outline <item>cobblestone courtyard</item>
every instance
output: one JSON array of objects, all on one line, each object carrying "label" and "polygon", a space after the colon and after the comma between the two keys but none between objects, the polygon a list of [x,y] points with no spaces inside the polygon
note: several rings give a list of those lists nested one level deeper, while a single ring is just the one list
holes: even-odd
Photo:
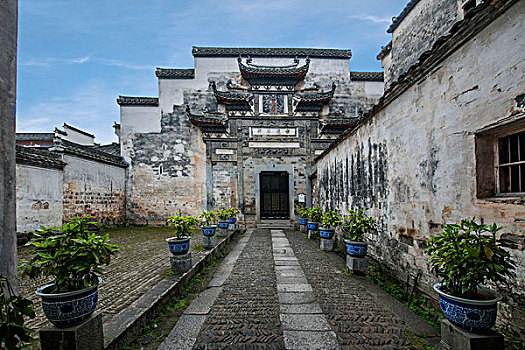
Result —
[{"label": "cobblestone courtyard", "polygon": [[[174,235],[172,229],[165,227],[139,227],[114,228],[102,231],[109,233],[111,242],[119,245],[119,252],[114,256],[103,277],[103,283],[99,288],[99,297],[98,310],[102,312],[104,322],[108,321],[115,315],[119,313],[166,277],[170,264],[170,253],[165,239]],[[37,288],[49,282],[45,280],[32,281],[26,278],[20,278],[20,290],[21,294],[34,301],[37,317],[26,324],[33,329],[39,329],[49,324],[42,311],[40,301],[35,292]],[[205,253],[201,251],[203,242],[202,234],[198,233],[192,237],[191,244],[192,253],[195,258]],[[30,258],[32,251],[31,247],[20,247],[18,257],[19,261]]]},{"label": "cobblestone courtyard", "polygon": [[365,278],[357,278],[343,274],[344,262],[338,255],[322,252],[301,233],[288,230],[255,229],[249,231],[237,244],[216,272],[207,289],[190,305],[159,349],[385,349],[425,349],[427,345],[435,345],[438,340],[438,334],[433,328],[394,299],[368,282]]}]

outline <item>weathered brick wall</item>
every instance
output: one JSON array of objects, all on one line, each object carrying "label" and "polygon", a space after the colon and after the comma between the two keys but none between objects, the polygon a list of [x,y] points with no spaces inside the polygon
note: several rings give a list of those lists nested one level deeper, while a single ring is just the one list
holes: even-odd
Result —
[{"label": "weathered brick wall", "polygon": [[501,233],[521,244],[519,248],[511,251],[517,265],[516,276],[509,288],[500,288],[505,300],[500,306],[499,326],[515,335],[525,334],[525,206],[522,199],[504,200],[476,198],[475,132],[491,124],[520,114],[516,112],[516,97],[525,93],[525,61],[523,43],[525,3],[519,2],[441,63],[439,68],[425,80],[409,88],[318,161],[320,201],[324,208],[338,209],[342,214],[349,208],[365,208],[368,214],[378,218],[380,225],[379,235],[369,236],[371,256],[404,281],[407,273],[415,273],[419,269],[423,270],[422,286],[433,295],[430,288],[436,280],[430,272],[424,250],[431,234],[439,231],[442,224],[456,222],[463,218],[474,217],[487,223],[495,222],[506,229]]},{"label": "weathered brick wall", "polygon": [[100,223],[113,225],[125,223],[125,168],[97,161],[90,160],[66,154],[63,158],[67,165],[64,169],[63,184],[63,193],[64,197],[63,202],[63,220],[71,219],[76,215],[81,216],[89,216]]},{"label": "weathered brick wall", "polygon": [[26,232],[39,229],[41,225],[48,227],[53,226],[59,227],[62,225],[63,213],[63,191],[62,187],[63,173],[61,169],[47,168],[21,164],[16,164],[16,186],[17,232]]},{"label": "weathered brick wall", "polygon": [[176,106],[172,113],[163,113],[161,119],[161,130],[157,133],[135,133],[126,137],[126,147],[129,151],[128,155],[131,166],[127,184],[127,213],[130,223],[141,223],[160,224],[165,223],[168,217],[179,210],[189,214],[197,214],[206,207],[206,170],[205,145],[201,138],[200,131],[191,125],[186,114],[185,107]]},{"label": "weathered brick wall", "polygon": [[424,51],[429,50],[437,39],[448,32],[454,23],[460,20],[458,6],[458,0],[421,0],[402,21],[392,34],[392,43],[391,60],[388,68],[385,67],[388,71],[385,75],[386,80],[384,85],[388,86],[393,82],[412,65],[417,62],[420,56]]},{"label": "weathered brick wall", "polygon": [[238,186],[237,162],[214,162],[212,176],[212,201],[211,205],[213,209],[236,207],[238,206]]}]

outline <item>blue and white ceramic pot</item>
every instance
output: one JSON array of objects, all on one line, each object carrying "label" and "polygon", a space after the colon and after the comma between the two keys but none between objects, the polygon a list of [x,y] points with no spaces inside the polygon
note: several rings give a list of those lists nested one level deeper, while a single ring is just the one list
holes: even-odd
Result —
[{"label": "blue and white ceramic pot", "polygon": [[307,225],[308,225],[308,229],[311,230],[317,230],[319,226],[319,223],[315,222],[308,222]]},{"label": "blue and white ceramic pot", "polygon": [[170,251],[173,255],[180,255],[185,254],[189,251],[190,243],[190,237],[182,237],[180,238],[172,237],[165,239],[168,243]]},{"label": "blue and white ceramic pot", "polygon": [[220,221],[219,224],[219,228],[223,229],[227,229],[229,226],[229,221]]},{"label": "blue and white ceramic pot", "polygon": [[236,222],[236,218],[232,217],[233,218],[229,218],[229,224],[235,224]]},{"label": "blue and white ceramic pot", "polygon": [[[54,293],[55,285],[53,282],[40,288],[35,292],[42,298],[42,306],[44,313],[50,322],[59,328],[65,328],[77,325],[88,319],[92,315],[96,308],[98,300],[98,285],[70,292],[58,293]],[[99,285],[103,280],[99,278]]]},{"label": "blue and white ceramic pot", "polygon": [[299,224],[302,225],[307,225],[308,221],[306,218],[300,218],[299,220]]},{"label": "blue and white ceramic pot", "polygon": [[353,257],[361,258],[365,256],[367,251],[367,244],[366,242],[362,242],[346,240],[345,239],[347,254]]},{"label": "blue and white ceramic pot", "polygon": [[216,226],[203,226],[202,229],[203,235],[207,237],[211,237],[215,235],[216,231]]},{"label": "blue and white ceramic pot", "polygon": [[495,292],[485,288],[478,288],[479,293],[487,297],[487,300],[473,300],[456,297],[441,291],[441,284],[434,284],[434,290],[439,293],[440,306],[445,317],[452,323],[463,329],[472,332],[481,332],[489,330],[495,323],[497,315],[497,302],[503,298]]},{"label": "blue and white ceramic pot", "polygon": [[332,239],[333,235],[334,235],[335,229],[331,228],[327,228],[321,227],[319,228],[320,238],[325,239]]}]

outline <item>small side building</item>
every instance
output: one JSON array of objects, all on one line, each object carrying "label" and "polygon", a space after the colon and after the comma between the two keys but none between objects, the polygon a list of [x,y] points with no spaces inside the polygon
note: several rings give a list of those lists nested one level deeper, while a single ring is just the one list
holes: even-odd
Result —
[{"label": "small side building", "polygon": [[51,133],[16,133],[17,189],[17,232],[25,232],[38,229],[40,225],[60,227],[64,221],[79,216],[89,216],[102,224],[115,225],[125,223],[125,177],[127,165],[120,156],[119,144],[99,145],[94,142],[95,136],[65,123],[62,130],[57,128]]}]

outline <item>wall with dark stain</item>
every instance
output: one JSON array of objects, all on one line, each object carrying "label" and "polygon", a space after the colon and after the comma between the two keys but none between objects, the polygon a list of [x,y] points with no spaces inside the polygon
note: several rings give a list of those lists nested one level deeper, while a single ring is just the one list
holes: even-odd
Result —
[{"label": "wall with dark stain", "polygon": [[[477,167],[484,165],[476,162],[476,138],[488,127],[494,128],[493,132],[525,130],[525,109],[518,104],[525,89],[525,61],[523,46],[518,44],[525,31],[525,24],[520,14],[525,13],[525,2],[518,3],[441,63],[433,74],[404,92],[356,130],[318,161],[319,199],[325,209],[334,209],[344,214],[347,209],[363,208],[379,221],[379,233],[367,237],[370,242],[370,255],[401,280],[405,281],[407,274],[415,275],[420,268],[424,272],[420,282],[423,289],[435,296],[431,288],[436,279],[431,273],[424,250],[431,235],[441,230],[441,225],[473,217],[485,223],[495,223],[505,227],[501,234],[517,243],[519,247],[510,251],[517,266],[515,279],[510,281],[510,287],[497,286],[504,297],[498,324],[505,332],[525,335],[525,203],[523,196],[497,197],[478,197],[476,182]],[[494,158],[490,163],[494,171]]]}]

